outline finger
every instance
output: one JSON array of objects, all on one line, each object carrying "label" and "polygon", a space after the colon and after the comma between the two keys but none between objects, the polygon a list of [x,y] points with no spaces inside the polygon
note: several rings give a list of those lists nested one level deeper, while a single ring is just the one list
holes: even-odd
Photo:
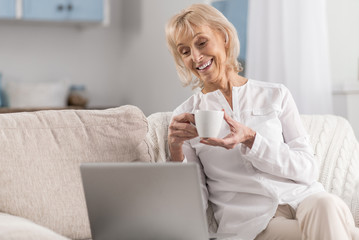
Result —
[{"label": "finger", "polygon": [[215,146],[222,147],[226,149],[233,149],[235,145],[233,144],[226,144],[222,142],[212,141],[205,140],[201,140],[200,142],[207,145],[211,146]]},{"label": "finger", "polygon": [[193,138],[198,136],[198,134],[196,133],[190,133],[177,130],[178,131],[174,130],[176,131],[172,131],[169,133],[169,137],[173,137],[176,138],[180,137]]},{"label": "finger", "polygon": [[234,126],[235,121],[223,110],[224,112],[224,118],[227,123],[231,126]]},{"label": "finger", "polygon": [[200,141],[201,143],[213,146],[223,146],[224,144],[224,143],[223,139],[215,138],[202,138]]},{"label": "finger", "polygon": [[193,137],[168,137],[168,144],[171,145],[175,144],[175,145],[179,143],[182,145],[185,141],[193,139]]},{"label": "finger", "polygon": [[178,115],[174,117],[173,116],[173,121],[182,122],[192,123],[195,124],[194,114],[190,113],[183,113]]},{"label": "finger", "polygon": [[201,139],[201,143],[213,146],[218,146],[223,147],[227,149],[232,149],[236,145],[235,142],[234,137],[233,139],[233,134],[230,134],[225,137],[226,138],[221,139],[217,138],[211,138]]},{"label": "finger", "polygon": [[194,134],[197,134],[197,130],[196,127],[188,123],[174,122],[169,126],[169,129],[172,131],[174,131],[178,130]]},{"label": "finger", "polygon": [[240,123],[239,123],[228,115],[228,114],[225,113],[225,114],[224,118],[230,128],[230,131],[235,133],[236,132],[240,129],[237,129],[240,127]]}]

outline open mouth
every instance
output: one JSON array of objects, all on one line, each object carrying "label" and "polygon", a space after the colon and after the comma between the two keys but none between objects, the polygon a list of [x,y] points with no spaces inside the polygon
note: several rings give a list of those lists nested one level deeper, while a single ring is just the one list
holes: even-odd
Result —
[{"label": "open mouth", "polygon": [[210,59],[209,61],[198,67],[196,68],[201,71],[208,69],[211,65],[213,61],[213,59]]}]

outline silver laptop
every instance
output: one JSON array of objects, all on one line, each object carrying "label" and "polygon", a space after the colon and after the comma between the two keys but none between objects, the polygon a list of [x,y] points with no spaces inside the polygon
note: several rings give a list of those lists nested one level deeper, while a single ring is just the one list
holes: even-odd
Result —
[{"label": "silver laptop", "polygon": [[225,234],[209,236],[206,215],[204,210],[200,188],[199,170],[196,164],[164,163],[151,164],[147,163],[84,163],[80,167],[93,240],[202,240],[232,238],[230,234]]}]

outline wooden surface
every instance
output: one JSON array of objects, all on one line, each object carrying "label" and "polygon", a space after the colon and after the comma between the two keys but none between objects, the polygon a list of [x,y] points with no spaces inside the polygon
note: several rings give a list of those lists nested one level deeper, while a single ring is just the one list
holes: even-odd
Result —
[{"label": "wooden surface", "polygon": [[72,106],[68,106],[70,107],[62,107],[56,108],[58,107],[53,108],[49,107],[50,108],[11,108],[1,107],[0,110],[0,114],[3,113],[8,113],[25,112],[31,112],[45,110],[57,110],[74,109],[86,109],[82,107]]}]

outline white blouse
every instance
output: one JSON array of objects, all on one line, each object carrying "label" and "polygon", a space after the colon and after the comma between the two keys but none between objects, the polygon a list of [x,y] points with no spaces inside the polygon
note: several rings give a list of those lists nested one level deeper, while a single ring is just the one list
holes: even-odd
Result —
[{"label": "white blouse", "polygon": [[[246,84],[240,87],[233,87],[232,91],[233,111],[220,90],[204,94],[200,92],[190,97],[173,112],[173,116],[186,112],[192,113],[196,110],[219,110],[224,109],[232,118],[256,131],[255,140],[251,150],[241,143],[232,150],[200,144],[199,137],[185,142],[183,146],[185,161],[198,163],[201,169],[203,199],[206,208],[208,199],[214,204],[214,214],[218,224],[218,232],[228,232],[237,233],[244,239],[254,239],[266,226],[275,213],[278,204],[289,204],[295,209],[302,200],[313,193],[324,191],[323,187],[318,181],[318,167],[311,148],[308,136],[303,126],[295,103],[288,89],[283,85],[252,80],[248,80]],[[229,133],[229,127],[224,120],[218,137],[223,138]]]}]

